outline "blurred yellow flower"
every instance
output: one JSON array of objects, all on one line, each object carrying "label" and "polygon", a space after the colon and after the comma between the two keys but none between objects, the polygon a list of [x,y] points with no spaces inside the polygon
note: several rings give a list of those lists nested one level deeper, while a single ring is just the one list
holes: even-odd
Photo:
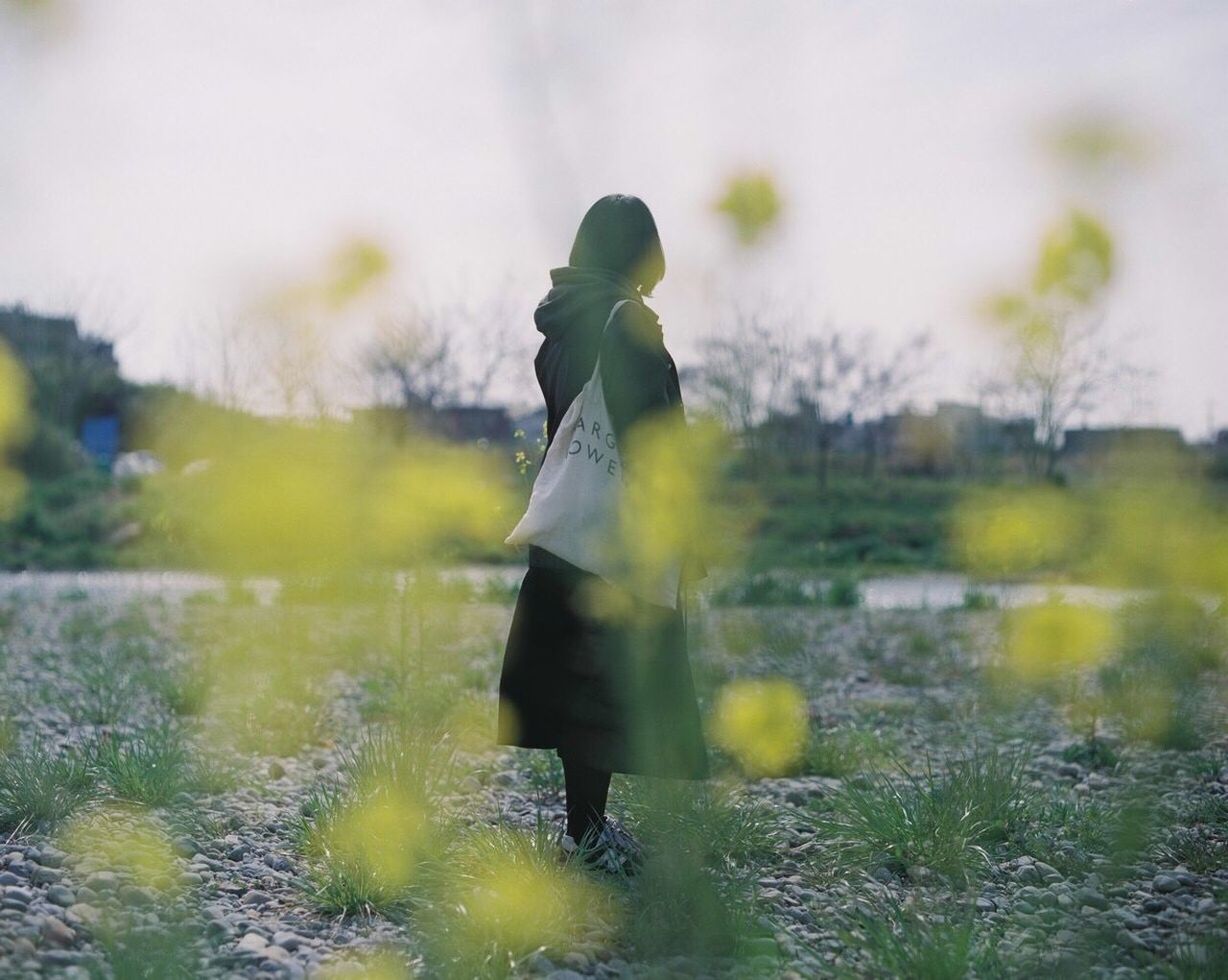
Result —
[{"label": "blurred yellow flower", "polygon": [[1009,667],[1020,677],[1029,681],[1042,681],[1063,677],[1071,671],[1098,665],[1111,653],[1114,636],[1113,618],[1109,612],[1100,608],[1073,605],[1052,600],[1043,604],[1010,610],[1003,619],[1006,661]]},{"label": "blurred yellow flower", "polygon": [[413,974],[403,961],[391,952],[381,951],[377,952],[327,963],[319,974],[322,980],[410,980]]},{"label": "blurred yellow flower", "polygon": [[717,212],[727,216],[732,223],[736,237],[744,245],[755,244],[778,220],[783,207],[773,179],[768,172],[751,172],[738,175],[729,181],[722,196],[715,205]]},{"label": "blurred yellow flower", "polygon": [[337,861],[369,872],[381,888],[391,893],[401,890],[411,883],[427,851],[431,833],[431,822],[425,808],[405,794],[390,792],[374,794],[354,802],[329,830],[322,843],[329,861]]},{"label": "blurred yellow flower", "polygon": [[953,526],[955,546],[968,570],[979,575],[1015,575],[1044,569],[1069,559],[1079,548],[1083,525],[1076,505],[1069,494],[1055,488],[1037,487],[1024,489],[968,494],[956,511]]},{"label": "blurred yellow flower", "polygon": [[6,517],[14,511],[25,491],[25,480],[21,473],[7,464],[7,453],[27,436],[29,423],[28,406],[29,391],[27,378],[20,365],[9,353],[4,344],[0,341],[0,518]]},{"label": "blurred yellow flower", "polygon": [[796,766],[805,746],[808,732],[808,716],[805,698],[797,686],[783,679],[732,681],[721,690],[711,720],[712,736],[718,745],[733,755],[743,770],[750,776],[779,776]]},{"label": "blurred yellow flower", "polygon": [[475,940],[494,941],[511,950],[524,953],[539,947],[564,945],[573,932],[572,924],[585,922],[585,911],[593,901],[592,886],[560,871],[518,864],[509,861],[495,866],[472,881],[466,891],[465,904],[470,916]]},{"label": "blurred yellow flower", "polygon": [[130,876],[136,884],[167,892],[174,890],[177,864],[168,836],[156,820],[141,809],[125,807],[109,807],[74,819],[61,834],[60,845],[66,852],[97,863],[104,869]]}]

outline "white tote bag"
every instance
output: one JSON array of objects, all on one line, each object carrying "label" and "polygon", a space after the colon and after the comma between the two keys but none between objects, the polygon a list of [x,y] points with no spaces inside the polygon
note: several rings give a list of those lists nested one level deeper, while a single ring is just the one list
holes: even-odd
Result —
[{"label": "white tote bag", "polygon": [[[604,396],[598,356],[592,375],[569,407],[559,425],[534,482],[526,512],[506,540],[507,545],[535,545],[656,605],[676,608],[681,564],[650,575],[634,574],[626,561],[620,518],[623,484],[622,464]],[[614,305],[603,332],[627,299]]]}]

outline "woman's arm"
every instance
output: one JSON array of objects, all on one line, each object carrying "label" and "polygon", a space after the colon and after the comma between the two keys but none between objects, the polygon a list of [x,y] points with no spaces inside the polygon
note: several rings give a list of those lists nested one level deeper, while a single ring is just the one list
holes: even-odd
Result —
[{"label": "woman's arm", "polygon": [[663,344],[661,329],[655,315],[640,303],[629,302],[621,306],[607,329],[601,350],[602,380],[606,401],[616,438],[621,446],[638,423],[675,407],[670,396],[670,361]]}]

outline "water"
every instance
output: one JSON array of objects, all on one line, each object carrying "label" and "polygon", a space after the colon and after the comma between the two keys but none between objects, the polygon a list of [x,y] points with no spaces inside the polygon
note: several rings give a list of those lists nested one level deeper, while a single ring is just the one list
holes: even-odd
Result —
[{"label": "water", "polygon": [[[973,591],[1004,608],[1036,604],[1056,596],[1067,602],[1112,608],[1143,594],[1137,590],[1109,589],[1083,585],[1055,585],[1024,583],[974,583],[966,576],[955,573],[920,573],[871,577],[859,582],[863,608],[875,610],[900,609],[942,609],[963,607],[966,595]],[[117,600],[146,595],[181,600],[192,593],[223,590],[223,580],[204,573],[177,571],[0,572],[0,594],[30,594],[50,598],[79,592],[95,600]],[[491,580],[512,586],[525,574],[522,566],[461,566],[445,571],[445,576],[463,579],[478,587]],[[262,603],[273,602],[280,584],[273,578],[250,578],[243,581]]]}]

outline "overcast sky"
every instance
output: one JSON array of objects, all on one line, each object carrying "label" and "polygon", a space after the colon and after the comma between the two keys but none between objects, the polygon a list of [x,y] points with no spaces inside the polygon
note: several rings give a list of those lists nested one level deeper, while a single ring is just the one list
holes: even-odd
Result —
[{"label": "overcast sky", "polygon": [[[1193,437],[1228,418],[1228,3],[1070,0],[843,2],[417,2],[410,0],[70,0],[0,5],[0,302],[79,314],[84,327],[116,336],[122,368],[135,379],[186,379],[207,370],[193,350],[202,327],[234,315],[268,289],[310,273],[337,243],[357,234],[382,243],[393,258],[390,298],[509,295],[532,339],[531,313],[551,266],[563,264],[577,220],[593,198],[615,190],[640,194],[656,212],[670,267],[654,302],[680,362],[737,297],[750,304],[770,295],[846,327],[872,329],[887,342],[929,327],[944,352],[926,395],[964,397],[994,357],[975,307],[986,291],[1023,282],[1042,231],[1072,203],[1092,207],[1114,232],[1121,259],[1108,319],[1134,357],[1158,372],[1144,402],[1107,406],[1099,418],[1179,424]],[[1078,179],[1046,153],[1038,134],[1074,113],[1117,117],[1150,140],[1148,161],[1096,183]],[[748,169],[773,173],[786,205],[780,226],[764,245],[742,250],[711,206],[729,175]],[[528,404],[536,393],[503,387],[503,395]]]}]

